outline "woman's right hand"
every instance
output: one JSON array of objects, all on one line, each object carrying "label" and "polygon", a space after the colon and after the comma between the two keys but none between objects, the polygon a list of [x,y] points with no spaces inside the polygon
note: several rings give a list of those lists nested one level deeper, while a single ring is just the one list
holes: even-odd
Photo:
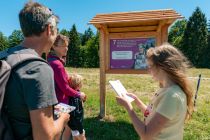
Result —
[{"label": "woman's right hand", "polygon": [[133,108],[130,102],[123,96],[124,97],[116,96],[117,103],[120,105],[125,107],[128,111],[133,109]]},{"label": "woman's right hand", "polygon": [[127,95],[131,97],[136,101],[138,98],[135,94],[131,93],[127,93]]},{"label": "woman's right hand", "polygon": [[141,100],[141,99],[138,98],[135,94],[131,93],[128,93],[126,94],[134,99],[134,103],[141,109],[142,113],[144,113],[147,107]]}]

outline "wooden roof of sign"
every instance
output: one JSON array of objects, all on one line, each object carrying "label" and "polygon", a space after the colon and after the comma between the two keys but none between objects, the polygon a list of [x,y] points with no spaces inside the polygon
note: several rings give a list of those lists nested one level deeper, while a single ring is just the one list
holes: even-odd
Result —
[{"label": "wooden roof of sign", "polygon": [[144,11],[126,12],[121,12],[106,14],[98,14],[88,23],[92,24],[98,28],[99,27],[102,25],[106,25],[108,28],[111,27],[129,27],[142,26],[155,25],[157,26],[160,22],[161,21],[163,22],[164,20],[164,24],[169,24],[173,23],[176,19],[183,18],[180,14],[175,11],[171,9],[164,9],[162,10],[156,10]]}]

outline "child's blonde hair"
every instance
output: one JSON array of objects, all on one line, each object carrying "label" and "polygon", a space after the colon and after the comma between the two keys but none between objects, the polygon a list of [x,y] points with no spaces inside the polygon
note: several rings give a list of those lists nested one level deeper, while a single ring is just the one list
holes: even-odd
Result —
[{"label": "child's blonde hair", "polygon": [[67,36],[60,34],[58,34],[55,41],[53,45],[58,47],[61,46],[68,46],[69,42],[69,38]]},{"label": "child's blonde hair", "polygon": [[82,84],[83,77],[81,75],[77,74],[71,74],[70,76],[69,74],[68,83],[69,81],[69,86],[73,88],[74,89],[79,88],[77,87],[81,88]]}]

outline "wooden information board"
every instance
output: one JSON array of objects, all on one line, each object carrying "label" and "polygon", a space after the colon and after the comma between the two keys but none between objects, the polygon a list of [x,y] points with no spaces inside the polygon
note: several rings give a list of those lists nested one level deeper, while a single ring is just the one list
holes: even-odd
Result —
[{"label": "wooden information board", "polygon": [[147,67],[145,55],[147,50],[151,47],[159,46],[160,45],[168,40],[168,28],[174,21],[183,17],[175,11],[171,9],[166,9],[162,10],[141,11],[131,12],[124,12],[105,14],[97,14],[89,23],[94,25],[98,29],[100,33],[100,113],[100,117],[104,117],[106,114],[106,106],[105,102],[106,98],[106,74],[143,74],[147,73]]}]

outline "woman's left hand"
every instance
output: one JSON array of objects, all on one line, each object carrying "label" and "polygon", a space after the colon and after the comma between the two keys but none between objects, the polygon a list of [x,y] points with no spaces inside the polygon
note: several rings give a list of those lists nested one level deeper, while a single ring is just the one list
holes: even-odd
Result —
[{"label": "woman's left hand", "polygon": [[132,110],[133,108],[130,102],[128,100],[127,101],[125,97],[122,97],[116,96],[116,99],[119,105],[120,104],[122,106],[123,106],[128,110]]}]

